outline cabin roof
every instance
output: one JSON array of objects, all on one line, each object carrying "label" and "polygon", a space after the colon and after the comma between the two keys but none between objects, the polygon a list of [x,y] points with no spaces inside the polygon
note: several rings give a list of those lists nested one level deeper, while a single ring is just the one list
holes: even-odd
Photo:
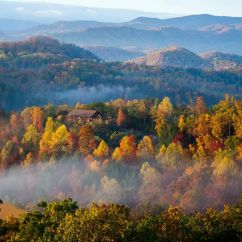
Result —
[{"label": "cabin roof", "polygon": [[102,114],[95,110],[87,110],[75,109],[70,112],[69,113],[67,116],[70,117],[75,117],[86,118],[90,118],[95,117],[93,116],[97,114],[100,115]]}]

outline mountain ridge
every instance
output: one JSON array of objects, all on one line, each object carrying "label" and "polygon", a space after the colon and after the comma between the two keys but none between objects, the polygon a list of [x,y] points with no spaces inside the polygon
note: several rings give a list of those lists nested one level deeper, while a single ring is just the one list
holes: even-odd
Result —
[{"label": "mountain ridge", "polygon": [[[172,45],[181,46],[195,52],[199,52],[214,51],[235,54],[242,54],[242,18],[237,17],[225,17],[209,15],[193,15],[176,18],[163,19],[140,17],[127,22],[118,23],[108,22],[86,21],[61,21],[48,25],[42,25],[8,36],[12,40],[18,40],[37,35],[45,35],[59,40],[59,41],[77,45],[81,47],[95,47],[99,46],[117,48],[136,51],[149,51],[167,47]],[[203,20],[208,17],[208,20]]]}]

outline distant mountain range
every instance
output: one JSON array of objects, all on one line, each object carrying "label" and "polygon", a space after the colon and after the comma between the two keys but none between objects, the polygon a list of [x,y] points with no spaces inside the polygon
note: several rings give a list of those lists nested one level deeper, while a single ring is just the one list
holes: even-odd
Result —
[{"label": "distant mountain range", "polygon": [[[106,19],[99,16],[109,16],[114,15],[118,17],[120,12],[124,14],[126,10],[115,10],[95,9],[95,13],[96,19],[110,21],[95,21],[88,17],[92,8],[87,8],[58,5],[59,4],[44,4],[20,3],[4,1],[0,3],[0,16],[5,17],[7,12],[14,8],[17,12],[19,19],[0,19],[0,41],[15,41],[24,39],[35,36],[47,36],[58,40],[65,43],[74,44],[83,48],[89,49],[103,60],[110,61],[124,61],[142,56],[144,52],[148,52],[171,46],[179,46],[196,53],[205,52],[219,52],[242,55],[242,17],[237,17],[215,16],[204,14],[170,18],[166,19],[146,17],[149,13],[134,12],[126,11],[129,16],[136,16],[137,13],[145,15],[142,17],[138,17],[128,21],[123,21],[118,23],[111,17]],[[46,19],[42,16],[44,20],[38,24],[36,15],[45,12]],[[33,14],[33,21],[19,20],[23,17]],[[56,21],[49,19],[48,14],[62,20],[63,21]],[[75,17],[87,19],[85,20],[73,20]],[[65,22],[65,16],[72,16]],[[5,6],[4,12],[1,6]],[[37,14],[37,6],[40,7]],[[53,14],[48,13],[52,9]],[[59,12],[60,16],[54,16]],[[48,23],[43,24],[43,22],[52,22]],[[13,15],[7,14],[11,17]]]},{"label": "distant mountain range", "polygon": [[195,52],[215,51],[238,54],[242,54],[242,30],[232,30],[225,32],[209,32],[193,30],[183,30],[172,27],[161,27],[158,29],[151,30],[143,29],[136,29],[132,27],[128,27],[124,26],[120,27],[111,27],[88,28],[87,30],[64,33],[58,33],[46,34],[61,41],[69,43],[73,43],[80,46],[100,46],[121,48],[133,50],[153,50],[173,45],[180,46],[190,49]]},{"label": "distant mountain range", "polygon": [[146,28],[156,28],[160,26],[168,26],[177,28],[182,29],[198,30],[208,26],[220,24],[221,25],[234,25],[241,24],[242,22],[242,17],[235,17],[219,16],[215,16],[207,14],[202,14],[200,15],[193,15],[181,17],[172,18],[168,19],[155,19],[140,17],[134,20],[129,22],[131,26],[135,27]]},{"label": "distant mountain range", "polygon": [[242,29],[242,17],[226,17],[216,16],[205,14],[200,15],[195,15],[164,19],[144,17],[139,17],[127,22],[118,23],[110,22],[102,22],[86,20],[72,21],[60,21],[50,24],[40,25],[35,28],[29,29],[33,34],[56,33],[75,32],[80,31],[91,28],[108,27],[131,27],[137,29],[143,29],[150,30],[154,29],[158,30],[162,27],[171,27],[180,29],[185,30],[199,30],[207,32],[212,30],[216,31],[218,27],[220,28],[224,27],[228,30],[235,29]]},{"label": "distant mountain range", "polygon": [[227,70],[238,70],[238,69],[242,70],[242,56],[237,55],[225,54],[217,52],[212,52],[202,53],[198,55],[186,49],[182,48],[174,47],[163,49],[156,51],[147,53],[145,56],[130,60],[126,62],[129,63],[138,64],[142,65],[166,67],[185,68],[192,68],[208,70],[214,70],[218,71]]},{"label": "distant mountain range", "polygon": [[[126,52],[124,57],[121,56],[120,48],[126,51],[133,51],[144,52],[165,48],[169,46],[180,46],[195,52],[204,52],[211,51],[229,53],[242,55],[242,18],[234,17],[225,17],[206,15],[195,15],[168,19],[163,19],[140,17],[130,21],[121,23],[89,21],[59,21],[54,23],[35,26],[10,34],[5,35],[2,39],[15,40],[24,39],[33,36],[43,35],[51,37],[67,43],[75,44],[81,47],[88,48],[92,47],[94,52],[98,51],[100,56],[106,60],[127,60],[126,58],[130,53]],[[115,47],[119,52],[120,58],[109,56],[113,51]],[[137,58],[131,52],[131,58]],[[0,27],[0,32],[4,33]]]}]

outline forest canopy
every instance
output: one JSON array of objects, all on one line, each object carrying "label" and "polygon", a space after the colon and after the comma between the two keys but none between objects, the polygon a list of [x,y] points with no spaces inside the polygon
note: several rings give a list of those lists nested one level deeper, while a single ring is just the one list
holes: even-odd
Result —
[{"label": "forest canopy", "polygon": [[56,241],[71,242],[75,241],[79,242],[86,241],[114,242],[121,241],[128,242],[132,241],[137,242],[161,242],[165,241],[169,242],[182,241],[191,242],[195,241],[200,242],[204,241],[239,242],[241,238],[241,217],[242,209],[241,202],[234,206],[226,206],[223,211],[219,212],[213,209],[209,209],[202,213],[185,214],[182,210],[176,207],[172,207],[162,210],[157,210],[157,214],[142,214],[143,210],[132,210],[125,206],[113,204],[105,205],[92,204],[89,208],[79,208],[76,202],[70,199],[65,200],[48,203],[44,202],[40,202],[37,209],[22,216],[18,219],[11,219],[4,221],[0,220],[0,241],[12,241],[16,242],[33,241]]},{"label": "forest canopy", "polygon": [[[187,211],[205,210],[210,207],[217,209],[223,209],[224,204],[234,204],[238,202],[241,192],[242,177],[241,173],[242,145],[242,133],[241,126],[242,108],[241,101],[228,96],[209,109],[201,96],[196,101],[192,106],[175,106],[168,97],[161,100],[157,99],[137,99],[128,101],[120,99],[105,103],[83,104],[78,103],[75,107],[65,105],[61,106],[48,105],[41,107],[29,107],[19,112],[14,112],[9,115],[1,115],[0,150],[1,182],[0,195],[2,199],[26,206],[32,204],[41,197],[50,200],[71,197],[84,206],[96,202],[119,203],[134,207],[148,205],[165,207],[169,205],[178,206]],[[67,114],[72,110],[95,110],[103,115],[90,119],[69,119]]]}]

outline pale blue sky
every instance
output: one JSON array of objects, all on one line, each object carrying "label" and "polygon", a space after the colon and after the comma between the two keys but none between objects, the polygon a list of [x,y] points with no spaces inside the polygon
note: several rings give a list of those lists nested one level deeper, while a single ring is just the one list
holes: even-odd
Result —
[{"label": "pale blue sky", "polygon": [[147,11],[158,12],[165,12],[187,14],[193,14],[208,13],[216,15],[242,16],[242,0],[16,0],[19,2],[50,2],[67,4],[87,6],[93,7],[114,8],[135,9]]}]

